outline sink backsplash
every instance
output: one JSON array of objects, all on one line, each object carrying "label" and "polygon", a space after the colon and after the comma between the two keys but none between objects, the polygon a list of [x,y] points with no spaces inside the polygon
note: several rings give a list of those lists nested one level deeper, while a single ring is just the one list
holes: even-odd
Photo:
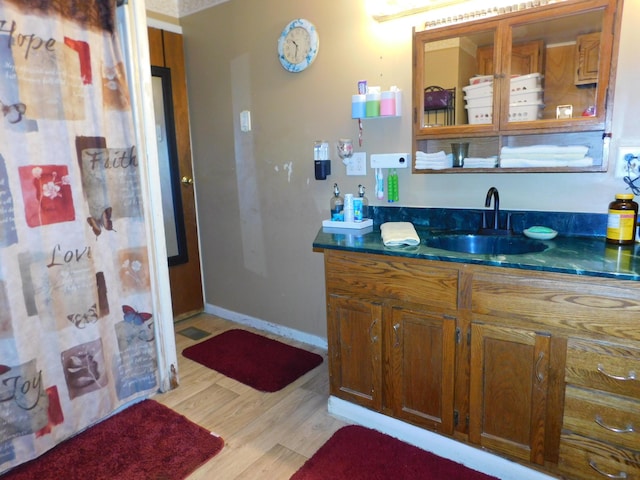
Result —
[{"label": "sink backsplash", "polygon": [[[493,209],[464,209],[370,206],[369,211],[376,227],[385,222],[396,221],[405,221],[413,223],[415,227],[424,230],[443,231],[455,231],[474,232],[481,226],[483,210],[487,212],[488,218],[492,217]],[[500,210],[500,225],[506,225],[507,215],[511,214],[511,227],[515,233],[520,233],[526,228],[537,225],[552,228],[564,236],[601,237],[606,236],[607,214],[587,213],[556,212],[507,210]]]}]

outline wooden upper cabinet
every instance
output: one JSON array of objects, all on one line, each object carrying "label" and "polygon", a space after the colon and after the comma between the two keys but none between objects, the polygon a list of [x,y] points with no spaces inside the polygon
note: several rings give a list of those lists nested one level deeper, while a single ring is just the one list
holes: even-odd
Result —
[{"label": "wooden upper cabinet", "polygon": [[[617,37],[622,15],[616,15],[619,0],[567,0],[550,4],[477,20],[428,29],[414,33],[413,114],[414,152],[436,153],[442,151],[450,154],[452,142],[468,142],[470,157],[496,159],[482,168],[417,169],[413,164],[412,173],[601,172],[608,169],[608,140],[611,130],[611,104],[615,74]],[[587,146],[587,152],[570,162],[560,158],[537,164],[529,162],[502,162],[505,148],[537,145]],[[433,122],[425,106],[425,88],[430,86],[455,91],[455,122]]]}]

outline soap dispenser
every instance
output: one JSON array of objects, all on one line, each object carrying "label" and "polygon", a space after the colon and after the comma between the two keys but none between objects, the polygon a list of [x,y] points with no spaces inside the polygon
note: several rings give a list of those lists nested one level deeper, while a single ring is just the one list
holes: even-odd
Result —
[{"label": "soap dispenser", "polygon": [[362,207],[363,219],[365,219],[369,218],[369,209],[368,200],[366,196],[365,195],[365,188],[362,184],[358,184],[358,196],[363,199],[362,200]]},{"label": "soap dispenser", "polygon": [[334,190],[333,195],[330,200],[331,221],[344,221],[344,215],[343,211],[344,203],[343,197],[340,195],[340,191],[337,183],[334,183]]}]

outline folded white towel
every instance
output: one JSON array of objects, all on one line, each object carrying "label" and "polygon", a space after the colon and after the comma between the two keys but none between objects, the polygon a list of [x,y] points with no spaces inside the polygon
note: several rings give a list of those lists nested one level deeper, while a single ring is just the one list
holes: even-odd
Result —
[{"label": "folded white towel", "polygon": [[553,154],[565,154],[567,153],[580,154],[584,156],[588,153],[589,147],[581,145],[569,145],[565,146],[551,145],[530,145],[532,146],[514,147],[503,146],[501,150],[501,156],[506,154],[515,153],[522,153]]},{"label": "folded white towel", "polygon": [[452,154],[446,154],[442,151],[430,154],[422,152],[416,152],[415,161],[414,165],[416,169],[440,169],[451,168],[453,163]]},{"label": "folded white towel", "polygon": [[545,160],[535,160],[511,158],[500,158],[500,167],[505,168],[532,167],[587,167],[593,165],[593,159],[590,157],[585,157],[581,159],[568,161],[566,160],[553,160],[549,159]]},{"label": "folded white towel", "polygon": [[416,159],[424,160],[435,159],[439,159],[447,156],[444,151],[441,151],[433,153],[426,153],[421,151],[417,151],[416,154]]},{"label": "folded white towel", "polygon": [[492,168],[496,166],[497,160],[497,156],[484,158],[472,157],[468,157],[464,159],[463,167],[468,168]]},{"label": "folded white towel", "polygon": [[384,222],[380,227],[382,239],[385,246],[390,246],[409,245],[414,246],[420,244],[420,239],[412,223],[408,222]]}]

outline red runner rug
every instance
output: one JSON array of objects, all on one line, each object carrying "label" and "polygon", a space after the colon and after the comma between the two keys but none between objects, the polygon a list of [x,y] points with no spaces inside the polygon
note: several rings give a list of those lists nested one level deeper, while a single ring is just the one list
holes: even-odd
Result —
[{"label": "red runner rug", "polygon": [[218,453],[223,447],[224,441],[181,415],[153,400],[144,400],[99,423],[55,447],[40,457],[17,467],[0,477],[4,480],[43,480],[47,479],[84,480],[88,479],[165,480],[181,480]]},{"label": "red runner rug", "polygon": [[496,478],[470,469],[462,465],[435,455],[374,430],[359,426],[347,426],[339,430],[292,476],[290,480],[392,480],[487,480]]},{"label": "red runner rug", "polygon": [[233,329],[224,332],[212,338],[183,350],[183,356],[258,390],[266,392],[274,392],[283,388],[323,362],[322,356],[245,330]]}]

